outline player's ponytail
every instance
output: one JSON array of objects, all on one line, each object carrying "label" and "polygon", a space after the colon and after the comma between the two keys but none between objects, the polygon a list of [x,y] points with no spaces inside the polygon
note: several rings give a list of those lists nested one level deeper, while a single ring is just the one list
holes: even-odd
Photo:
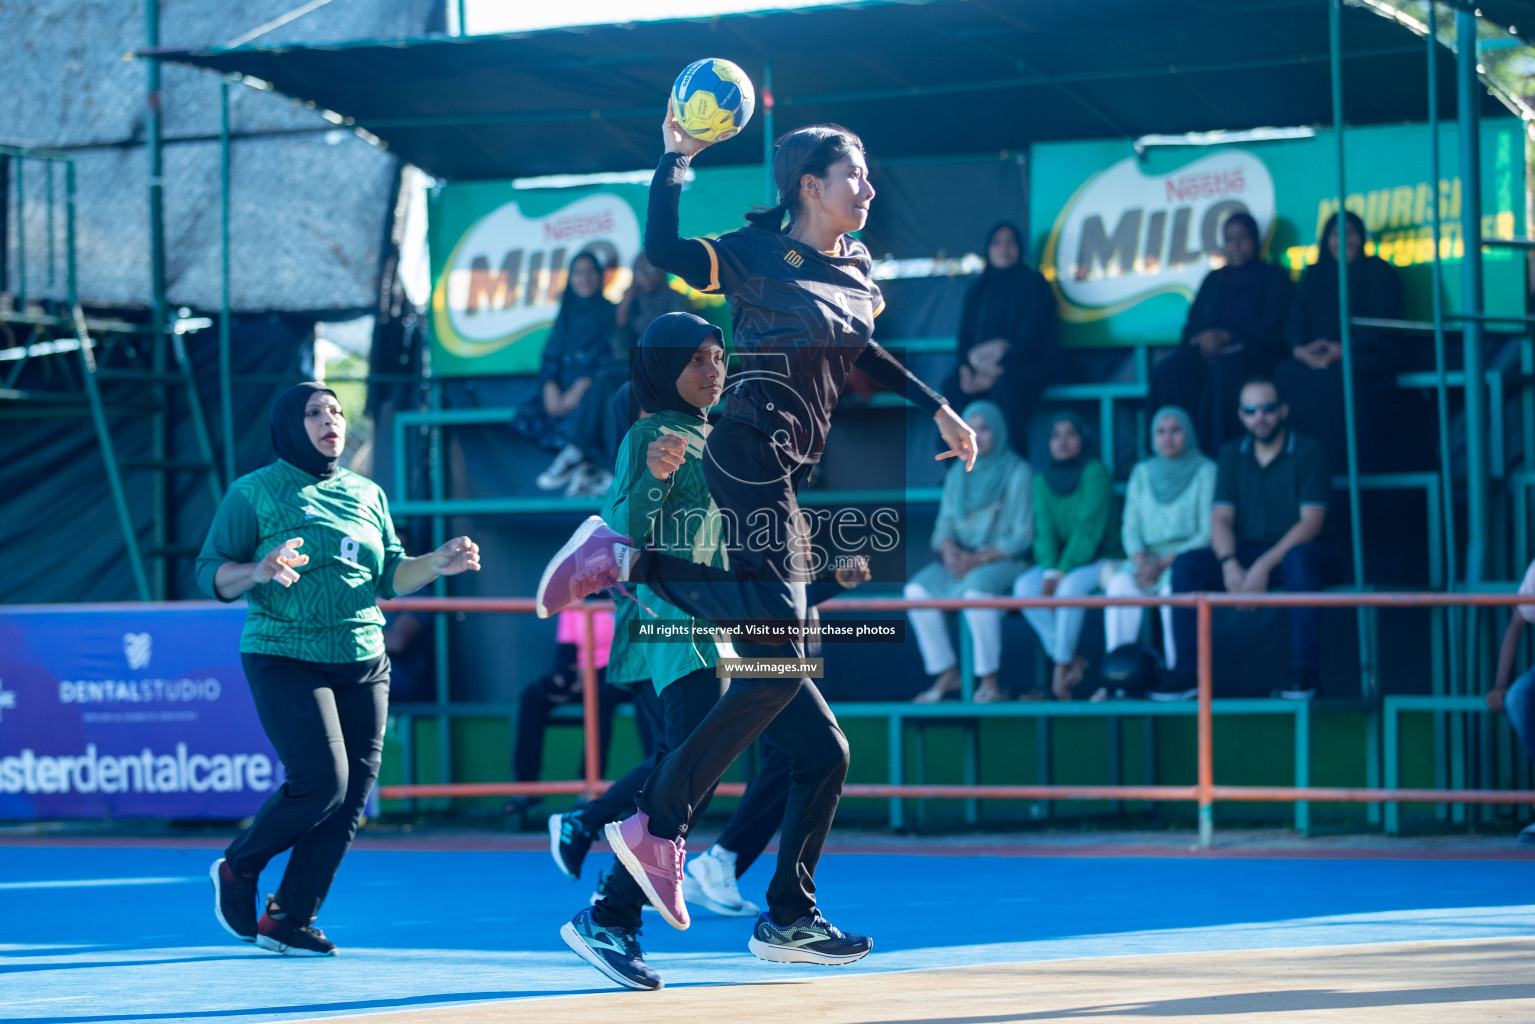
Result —
[{"label": "player's ponytail", "polygon": [[864,152],[863,143],[857,135],[839,125],[827,123],[799,129],[785,134],[776,142],[773,160],[773,176],[779,195],[779,203],[771,208],[753,210],[745,215],[746,219],[759,228],[783,234],[792,223],[799,210],[801,180],[806,173],[824,179],[830,167],[854,151]]},{"label": "player's ponytail", "polygon": [[771,232],[782,233],[785,226],[785,217],[791,208],[784,201],[770,208],[759,208],[745,213],[746,220],[758,227]]}]

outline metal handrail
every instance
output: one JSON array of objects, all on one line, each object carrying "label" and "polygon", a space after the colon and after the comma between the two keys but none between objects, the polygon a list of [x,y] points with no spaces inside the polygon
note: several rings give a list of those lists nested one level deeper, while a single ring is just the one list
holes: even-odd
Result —
[{"label": "metal handrail", "polygon": [[[1213,843],[1213,805],[1217,800],[1275,802],[1309,801],[1359,803],[1404,802],[1535,804],[1535,792],[1493,790],[1389,789],[1374,787],[1268,787],[1216,785],[1214,778],[1213,739],[1213,673],[1211,611],[1217,607],[1502,607],[1535,604],[1535,598],[1514,594],[1400,592],[1236,594],[1201,592],[1169,595],[923,599],[895,598],[836,598],[822,606],[829,611],[904,611],[923,608],[949,610],[976,608],[1019,610],[1030,608],[1193,607],[1197,621],[1197,783],[1193,786],[957,785],[856,784],[843,787],[846,797],[988,799],[1071,799],[1189,801],[1197,802],[1200,844],[1208,848]],[[614,608],[611,601],[592,601],[575,607],[584,617],[583,708],[585,779],[572,782],[499,783],[456,783],[381,786],[378,793],[385,799],[581,793],[591,797],[609,786],[599,776],[594,614]],[[380,603],[388,611],[506,613],[523,614],[535,611],[535,601],[525,598],[402,598]],[[723,795],[738,795],[743,786],[724,783],[717,790]]]}]

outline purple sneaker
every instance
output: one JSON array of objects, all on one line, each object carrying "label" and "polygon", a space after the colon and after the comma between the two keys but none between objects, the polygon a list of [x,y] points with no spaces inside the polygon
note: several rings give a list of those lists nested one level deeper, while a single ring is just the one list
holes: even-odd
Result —
[{"label": "purple sneaker", "polygon": [[670,841],[654,837],[648,831],[648,816],[642,812],[637,813],[621,822],[610,822],[605,826],[604,833],[615,854],[643,890],[647,898],[667,922],[677,929],[687,929],[691,922],[682,891],[685,845],[683,840]]},{"label": "purple sneaker", "polygon": [[621,574],[614,545],[629,545],[629,538],[611,531],[599,516],[593,515],[585,521],[547,565],[536,592],[536,613],[541,618],[547,618],[571,604],[607,588],[619,585]]}]

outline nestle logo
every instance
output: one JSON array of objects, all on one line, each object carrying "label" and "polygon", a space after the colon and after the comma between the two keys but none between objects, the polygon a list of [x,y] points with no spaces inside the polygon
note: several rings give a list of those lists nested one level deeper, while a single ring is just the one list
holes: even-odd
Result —
[{"label": "nestle logo", "polygon": [[1172,202],[1225,197],[1245,192],[1246,186],[1242,169],[1238,167],[1234,169],[1183,175],[1165,180],[1166,200]]},{"label": "nestle logo", "polygon": [[615,225],[611,212],[603,211],[593,214],[561,218],[547,222],[543,225],[545,241],[562,241],[572,238],[611,233]]}]

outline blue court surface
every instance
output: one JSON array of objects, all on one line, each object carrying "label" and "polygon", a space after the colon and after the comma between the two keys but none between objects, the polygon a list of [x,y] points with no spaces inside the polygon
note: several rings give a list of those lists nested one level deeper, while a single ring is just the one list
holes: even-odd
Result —
[{"label": "blue court surface", "polygon": [[[207,872],[214,849],[0,846],[0,1022],[281,1021],[399,1010],[427,1010],[490,1000],[609,991],[614,987],[563,947],[559,925],[584,904],[610,855],[595,851],[582,881],[573,885],[556,874],[545,852],[428,852],[365,848],[351,852],[318,922],[343,951],[336,959],[283,958],[228,939],[213,920]],[[824,911],[835,924],[876,937],[874,954],[836,973],[867,973],[1117,955],[1330,946],[1384,942],[1511,938],[1535,935],[1535,860],[1206,857],[925,855],[828,852],[817,875]],[[643,939],[649,960],[673,988],[775,980],[825,969],[763,963],[745,951],[751,922],[698,913],[690,930],[679,933],[648,914]],[[770,872],[765,862],[746,875],[742,890],[756,899]],[[276,887],[283,861],[263,875],[263,892]]]}]

